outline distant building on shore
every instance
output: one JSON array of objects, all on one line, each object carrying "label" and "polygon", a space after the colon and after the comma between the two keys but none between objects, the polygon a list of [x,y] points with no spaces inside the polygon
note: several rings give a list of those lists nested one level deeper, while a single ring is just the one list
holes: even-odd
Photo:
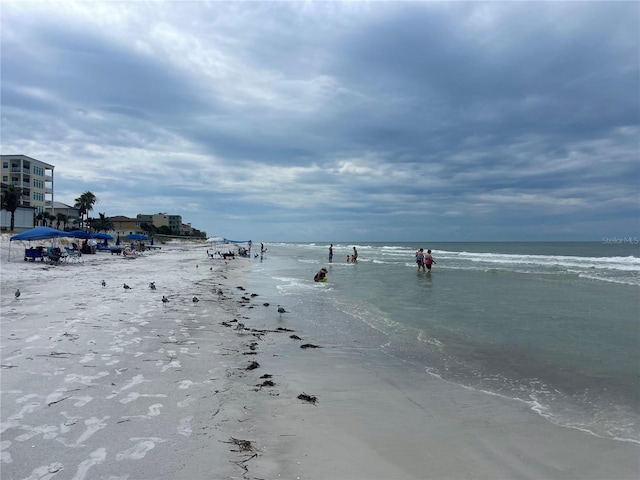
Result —
[{"label": "distant building on shore", "polygon": [[52,214],[54,195],[54,166],[36,159],[23,155],[15,154],[17,155],[1,155],[1,176],[3,185],[11,185],[17,188],[21,188],[23,193],[20,202],[19,207],[29,207],[33,208],[36,214],[47,211]]},{"label": "distant building on shore", "polygon": [[[45,162],[20,154],[0,155],[1,175],[1,188],[2,192],[10,186],[22,189],[22,194],[19,200],[18,207],[14,213],[14,230],[18,231],[33,228],[35,223],[34,219],[37,214],[47,212],[53,215],[53,205],[54,191],[53,186],[54,166]],[[0,229],[5,230],[11,227],[11,212],[2,209],[0,216]]]},{"label": "distant building on shore", "polygon": [[182,217],[179,215],[171,215],[164,213],[158,213],[156,214],[138,214],[136,218],[142,223],[146,223],[157,228],[165,227],[169,228],[174,235],[180,235],[182,226]]}]

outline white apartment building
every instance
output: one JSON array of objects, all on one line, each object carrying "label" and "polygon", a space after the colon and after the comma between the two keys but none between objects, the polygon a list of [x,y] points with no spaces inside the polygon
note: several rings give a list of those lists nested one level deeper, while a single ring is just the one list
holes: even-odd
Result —
[{"label": "white apartment building", "polygon": [[35,208],[35,214],[45,211],[52,213],[54,196],[54,166],[24,155],[1,155],[1,176],[3,185],[12,185],[23,189],[23,195],[19,206]]}]

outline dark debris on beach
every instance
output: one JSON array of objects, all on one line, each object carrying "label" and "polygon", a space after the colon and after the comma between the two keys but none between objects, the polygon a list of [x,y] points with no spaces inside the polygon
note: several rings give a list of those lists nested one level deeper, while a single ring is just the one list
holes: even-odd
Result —
[{"label": "dark debris on beach", "polygon": [[316,405],[317,399],[317,398],[318,397],[309,395],[303,392],[297,397],[299,399],[305,401],[314,405]]}]

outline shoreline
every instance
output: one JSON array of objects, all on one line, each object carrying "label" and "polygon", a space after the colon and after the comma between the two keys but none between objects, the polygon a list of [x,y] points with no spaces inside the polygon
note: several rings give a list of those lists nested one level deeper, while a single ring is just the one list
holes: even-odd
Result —
[{"label": "shoreline", "polygon": [[[241,261],[211,261],[191,245],[171,244],[132,261],[105,254],[78,264],[47,267],[14,260],[8,265],[4,239],[0,250],[2,270],[2,471],[10,478],[108,478],[117,479],[185,478],[417,479],[428,478],[638,478],[638,445],[601,438],[551,423],[520,402],[457,386],[356,343],[326,343],[308,333],[293,313],[280,323],[275,315],[278,298],[240,286],[251,284],[252,263]],[[317,398],[315,404],[297,398],[302,392]],[[24,292],[18,301],[12,297],[16,285]],[[151,278],[157,282],[158,293],[147,289]],[[125,293],[120,282],[131,284],[133,290]],[[304,343],[317,344],[322,348],[299,348]],[[166,294],[171,301],[164,306],[159,299]],[[394,374],[399,368],[407,372],[401,378]],[[235,331],[238,321],[245,324],[244,330]],[[80,294],[84,285],[92,293]],[[104,277],[108,287],[98,285]]]}]

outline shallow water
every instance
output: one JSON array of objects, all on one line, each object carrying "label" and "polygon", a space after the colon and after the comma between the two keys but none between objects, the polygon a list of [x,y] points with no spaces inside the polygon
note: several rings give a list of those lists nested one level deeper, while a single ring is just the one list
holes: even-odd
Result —
[{"label": "shallow water", "polygon": [[[317,339],[338,346],[358,345],[423,367],[426,372],[473,388],[526,401],[548,420],[610,438],[640,442],[640,348],[639,298],[640,276],[640,248],[636,244],[564,243],[453,243],[445,244],[378,243],[358,246],[359,258],[357,265],[344,261],[354,245],[334,245],[334,261],[328,264],[328,244],[271,244],[264,259],[252,258],[251,287],[279,300]],[[417,271],[413,255],[418,247],[431,248],[438,263],[430,274]],[[313,274],[324,265],[328,268],[328,283],[313,283]],[[256,321],[266,313],[255,312]]]}]

